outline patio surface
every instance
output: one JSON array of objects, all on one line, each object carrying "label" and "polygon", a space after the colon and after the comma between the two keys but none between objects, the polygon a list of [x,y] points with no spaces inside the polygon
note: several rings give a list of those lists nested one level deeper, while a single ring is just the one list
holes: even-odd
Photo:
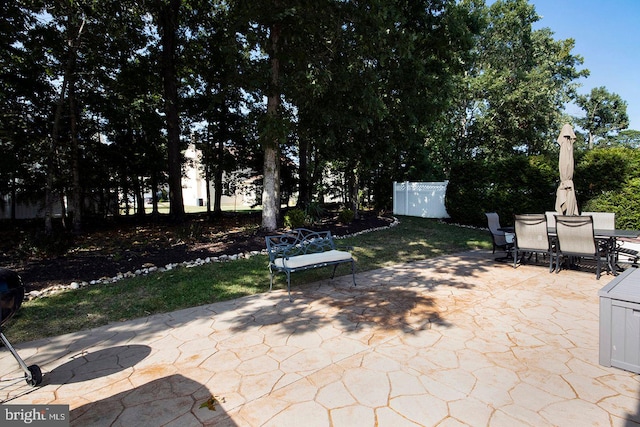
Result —
[{"label": "patio surface", "polygon": [[[598,331],[599,302],[597,292],[614,277],[605,273],[598,282],[592,272],[566,271],[551,275],[545,266],[523,265],[518,268],[495,262],[492,252],[475,251],[356,274],[358,286],[352,287],[350,275],[298,287],[292,275],[294,302],[290,303],[284,290],[113,324],[92,330],[16,345],[18,352],[27,364],[38,364],[44,372],[43,385],[31,389],[23,379],[2,389],[0,397],[11,404],[70,404],[71,426],[390,426],[640,426],[640,377],[632,372],[599,366]],[[22,374],[7,349],[0,349],[0,372],[5,378]],[[279,276],[276,284],[283,285],[285,276]]]}]

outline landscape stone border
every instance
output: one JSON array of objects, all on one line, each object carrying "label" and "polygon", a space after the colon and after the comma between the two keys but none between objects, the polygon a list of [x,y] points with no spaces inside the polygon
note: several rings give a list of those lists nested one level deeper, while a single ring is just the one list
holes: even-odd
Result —
[{"label": "landscape stone border", "polygon": [[[88,281],[74,281],[67,285],[62,284],[51,286],[41,290],[35,290],[28,292],[25,296],[25,301],[51,296],[64,291],[73,290],[96,285],[106,285],[116,283],[122,280],[133,277],[165,272],[178,268],[191,268],[211,263],[232,261],[240,259],[246,259],[261,254],[266,254],[266,248],[260,251],[252,251],[235,254],[225,254],[213,257],[200,258],[190,261],[186,261],[179,263],[172,263],[159,267],[150,263],[146,263],[136,270],[118,274],[112,277],[105,277]],[[335,239],[343,239],[356,236],[363,234],[390,228],[399,224],[399,220],[394,216],[390,225],[365,230],[355,233],[342,236],[334,236]]]}]

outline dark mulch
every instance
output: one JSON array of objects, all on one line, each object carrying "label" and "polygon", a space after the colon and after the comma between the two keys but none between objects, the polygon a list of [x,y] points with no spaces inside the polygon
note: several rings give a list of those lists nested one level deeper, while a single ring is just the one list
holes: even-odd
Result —
[{"label": "dark mulch", "polygon": [[[40,232],[29,225],[17,224],[0,233],[0,266],[17,271],[21,276],[27,291],[43,289],[50,286],[62,284],[66,285],[74,281],[88,281],[137,270],[148,264],[160,267],[170,263],[176,263],[225,254],[229,255],[265,249],[264,236],[268,234],[259,229],[261,218],[259,213],[245,214],[225,214],[221,217],[210,219],[202,215],[189,216],[187,222],[177,225],[164,220],[130,219],[88,225],[82,234],[73,238],[65,248],[71,247],[60,255],[47,257],[35,255],[26,249],[43,237]],[[331,231],[333,235],[340,236],[389,225],[391,219],[371,213],[364,213],[360,219],[346,225],[338,222],[336,218],[330,217],[323,219],[321,223],[311,228]]]}]

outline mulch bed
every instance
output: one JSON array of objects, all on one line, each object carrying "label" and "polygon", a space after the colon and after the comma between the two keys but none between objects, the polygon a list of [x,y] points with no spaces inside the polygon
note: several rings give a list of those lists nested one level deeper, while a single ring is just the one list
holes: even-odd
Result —
[{"label": "mulch bed", "polygon": [[[31,233],[31,239],[37,239],[37,230],[16,230],[22,226],[13,227],[11,232],[0,233],[0,266],[17,271],[21,276],[27,291],[39,290],[56,285],[66,285],[75,281],[88,281],[132,271],[151,264],[158,267],[202,258],[258,251],[265,248],[264,235],[277,233],[265,233],[259,229],[261,218],[259,213],[245,214],[225,214],[221,217],[210,219],[202,215],[190,216],[187,222],[177,225],[161,220],[141,219],[125,219],[88,226],[82,234],[73,238],[71,248],[61,255],[47,258],[39,257],[20,249],[24,244],[25,235]],[[309,228],[319,230],[330,230],[334,236],[342,236],[374,228],[388,226],[392,219],[371,213],[363,213],[360,219],[348,224],[340,224],[335,217],[324,218],[320,223]]]}]

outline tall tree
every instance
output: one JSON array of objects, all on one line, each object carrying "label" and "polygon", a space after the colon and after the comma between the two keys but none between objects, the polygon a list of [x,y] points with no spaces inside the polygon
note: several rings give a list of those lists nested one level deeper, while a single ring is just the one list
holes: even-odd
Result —
[{"label": "tall tree", "polygon": [[453,79],[461,70],[465,53],[471,49],[472,34],[476,31],[468,8],[449,1],[369,1],[345,3],[336,15],[344,20],[335,24],[340,31],[326,45],[335,53],[309,72],[309,81],[295,102],[299,110],[301,127],[314,138],[316,150],[307,150],[315,154],[317,161],[332,161],[345,177],[347,200],[350,208],[357,209],[365,182],[380,201],[380,206],[389,206],[391,181],[409,171],[414,164],[413,156],[423,151],[427,134],[449,103],[454,90]]},{"label": "tall tree", "polygon": [[246,24],[244,33],[250,46],[255,49],[254,61],[257,73],[254,74],[257,85],[252,91],[258,99],[266,97],[266,106],[260,124],[260,138],[263,154],[262,229],[273,230],[277,228],[280,213],[281,195],[281,147],[287,140],[290,129],[288,117],[286,113],[290,101],[286,98],[291,95],[292,87],[299,81],[295,79],[296,71],[303,68],[312,61],[309,52],[314,50],[308,43],[307,32],[313,33],[319,22],[324,22],[329,6],[336,0],[325,0],[314,2],[300,0],[292,1],[270,0],[255,4],[239,1],[235,3],[238,16],[244,16]]},{"label": "tall tree", "polygon": [[608,146],[622,146],[632,148],[640,148],[640,131],[627,129],[619,132],[615,135],[607,136],[604,143]]},{"label": "tall tree", "polygon": [[243,94],[249,55],[241,38],[237,37],[238,23],[225,3],[219,4],[211,3],[207,13],[200,9],[199,15],[204,17],[195,25],[191,25],[192,38],[187,43],[185,57],[190,63],[187,81],[190,89],[189,96],[185,101],[187,113],[190,121],[194,122],[193,128],[198,134],[195,145],[202,152],[202,163],[207,191],[207,212],[211,212],[210,182],[214,185],[213,204],[213,212],[217,215],[222,213],[223,178],[225,173],[229,174],[247,165],[243,129],[247,115],[242,112],[247,110]]},{"label": "tall tree", "polygon": [[0,203],[0,209],[9,209],[11,219],[15,219],[17,200],[39,202],[44,186],[42,143],[50,131],[48,124],[48,114],[52,93],[52,89],[44,72],[46,70],[45,51],[41,48],[43,37],[41,26],[37,24],[36,13],[40,7],[32,3],[16,2],[3,2],[0,6],[0,92],[0,180],[0,195],[10,194],[10,206],[5,206]]},{"label": "tall tree", "polygon": [[[73,226],[76,231],[80,231],[81,217],[81,202],[79,181],[78,160],[76,103],[75,99],[76,89],[77,58],[86,23],[84,4],[65,1],[50,9],[52,20],[51,28],[60,28],[63,43],[57,47],[62,49],[58,58],[60,66],[58,76],[61,80],[58,93],[46,160],[47,176],[45,191],[45,231],[51,234],[54,200],[56,191],[61,198],[63,191],[61,186],[55,187],[56,177],[61,174],[61,169],[59,162],[62,152],[70,153],[71,160],[68,164],[72,174],[72,190],[71,203],[74,214]],[[66,114],[70,123],[69,131],[63,139],[62,132],[64,116]],[[62,139],[69,143],[63,143]]]},{"label": "tall tree", "polygon": [[166,120],[168,156],[169,198],[171,214],[176,221],[183,221],[185,213],[182,190],[182,169],[183,157],[181,151],[177,61],[178,59],[179,41],[180,17],[182,0],[155,0],[155,12],[162,48],[161,71],[163,83],[164,103],[164,109]]},{"label": "tall tree", "polygon": [[576,84],[573,80],[588,75],[587,71],[579,71],[575,68],[583,62],[581,57],[571,54],[574,44],[572,39],[555,41],[549,29],[533,30],[532,25],[540,19],[533,6],[525,0],[498,0],[487,8],[487,27],[478,40],[477,61],[468,81],[473,97],[471,107],[466,116],[470,118],[467,137],[471,139],[476,154],[499,157],[516,153],[536,154],[549,150],[565,104],[575,96]]},{"label": "tall tree", "polygon": [[578,96],[576,102],[585,112],[585,117],[578,119],[579,125],[588,132],[588,145],[589,149],[593,149],[598,140],[605,138],[613,133],[626,129],[629,123],[629,119],[627,113],[627,103],[617,94],[608,92],[605,87],[598,87],[591,90],[590,94]]}]

